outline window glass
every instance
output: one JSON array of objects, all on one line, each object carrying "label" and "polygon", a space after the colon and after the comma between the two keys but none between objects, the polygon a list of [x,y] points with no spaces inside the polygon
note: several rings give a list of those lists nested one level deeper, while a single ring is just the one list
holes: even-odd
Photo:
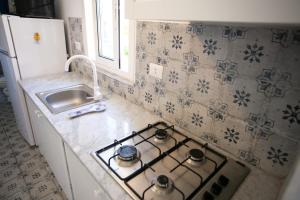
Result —
[{"label": "window glass", "polygon": [[115,18],[114,13],[114,4],[113,0],[96,0],[97,10],[97,22],[98,44],[98,53],[100,57],[109,58],[107,59],[115,60],[117,57],[114,50],[114,45],[116,45],[114,41],[114,22]]},{"label": "window glass", "polygon": [[129,20],[125,19],[125,14],[124,9],[125,11],[124,1],[126,0],[120,0],[120,14],[119,12],[120,26],[119,34],[120,42],[120,66],[121,64],[120,68],[124,71],[128,72],[128,63],[129,57],[128,59],[129,47]]}]

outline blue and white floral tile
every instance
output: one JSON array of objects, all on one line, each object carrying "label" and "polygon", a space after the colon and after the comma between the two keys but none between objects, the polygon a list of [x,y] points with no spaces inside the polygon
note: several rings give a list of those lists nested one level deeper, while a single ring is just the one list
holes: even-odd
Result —
[{"label": "blue and white floral tile", "polygon": [[[68,30],[71,44],[70,44],[72,52],[73,55],[80,54],[82,54],[84,51],[83,39],[82,30],[82,20],[81,18],[69,17],[68,20]],[[79,42],[81,45],[81,50],[77,50],[75,47],[75,42]]]},{"label": "blue and white floral tile", "polygon": [[238,77],[236,78],[231,78],[232,82],[225,82],[225,84],[221,86],[220,95],[224,101],[228,106],[228,110],[230,110],[230,115],[239,119],[247,120],[250,112],[256,113],[261,112],[261,110],[269,104],[266,98],[263,94],[257,93],[257,88],[258,84],[256,80],[249,79],[246,77]]},{"label": "blue and white floral tile", "polygon": [[215,66],[217,59],[224,59],[226,58],[229,45],[228,41],[223,39],[222,37],[222,33],[221,29],[215,26],[206,26],[206,28],[203,32],[203,34],[196,36],[198,37],[193,37],[191,43],[192,44],[191,49],[192,52],[199,57],[199,61],[201,66]]},{"label": "blue and white floral tile", "polygon": [[211,132],[213,128],[213,120],[207,116],[207,107],[204,106],[198,103],[193,103],[190,107],[186,107],[184,110],[184,112],[182,120],[185,122],[186,126],[185,128],[191,132],[193,134],[198,137],[199,137],[205,133]]},{"label": "blue and white floral tile", "polygon": [[280,177],[286,177],[291,167],[294,162],[298,147],[299,147],[298,142],[289,139],[281,136],[277,134],[272,134],[268,140],[258,139],[254,149],[253,150],[254,155],[259,158],[260,162],[259,167],[264,170],[269,172],[275,176]]},{"label": "blue and white floral tile", "polygon": [[[296,139],[295,133],[300,129],[296,125],[296,120],[289,126],[291,120],[289,115],[298,117],[298,102],[297,95],[291,93],[296,88],[300,89],[300,82],[298,78],[300,62],[300,51],[299,28],[283,27],[256,27],[250,26],[244,27],[236,26],[210,25],[197,22],[188,24],[181,23],[137,22],[137,57],[136,61],[137,67],[135,85],[131,86],[113,80],[104,75],[99,76],[99,81],[106,88],[151,111],[169,121],[192,132],[196,132],[197,136],[230,152],[246,162],[258,167],[268,159],[260,154],[253,141],[269,145],[273,143],[274,132]],[[220,132],[207,128],[201,133],[191,125],[190,116],[193,112],[192,107],[197,105],[198,102],[208,111],[202,120],[213,120],[212,126]],[[149,63],[156,63],[164,66],[163,79],[159,82],[149,74]],[[240,133],[238,143],[228,142],[224,135],[227,124],[231,124]],[[78,72],[84,75],[90,72],[80,66]],[[287,115],[282,119],[281,112]],[[292,144],[291,148],[296,149]]]},{"label": "blue and white floral tile", "polygon": [[199,67],[196,72],[189,75],[187,80],[186,83],[189,89],[192,91],[193,99],[197,102],[201,103],[202,105],[209,106],[209,103],[210,99],[216,98],[220,96],[220,91],[221,87],[218,80],[219,79],[215,79],[216,71],[208,68]]},{"label": "blue and white floral tile", "polygon": [[300,134],[299,136],[300,126],[300,90],[298,89],[291,89],[287,92],[286,93],[284,97],[282,97],[272,98],[267,112],[270,117],[271,115],[274,121],[274,129],[273,127],[274,132],[279,133],[296,140],[300,140]]},{"label": "blue and white floral tile", "polygon": [[161,46],[165,46],[166,41],[165,41],[163,37],[163,33],[158,29],[158,27],[157,23],[153,23],[148,25],[143,32],[138,33],[136,34],[141,34],[137,37],[140,37],[142,42],[145,44],[146,44],[146,52],[152,55],[154,55],[157,53],[157,49],[161,47]]},{"label": "blue and white floral tile", "polygon": [[192,38],[190,34],[186,33],[187,24],[185,23],[169,23],[171,31],[167,32],[165,32],[163,36],[165,41],[166,41],[165,46],[165,47],[169,52],[169,58],[177,60],[179,61],[185,58],[182,57],[183,53],[187,53],[191,51],[192,42]]},{"label": "blue and white floral tile", "polygon": [[125,85],[125,86],[124,90],[126,99],[132,102],[138,101],[137,100],[139,96],[139,89],[133,85]]},{"label": "blue and white floral tile", "polygon": [[148,109],[149,110],[153,110],[154,108],[158,108],[159,104],[159,98],[160,98],[166,95],[166,91],[164,87],[164,83],[158,80],[153,80],[156,82],[154,83],[148,83],[145,87],[140,89],[139,96],[139,100],[143,102],[144,108]]},{"label": "blue and white floral tile", "polygon": [[226,60],[230,60],[232,62],[236,63],[238,71],[241,76],[245,76],[251,79],[255,79],[260,73],[260,70],[267,64],[263,64],[263,59],[265,58],[266,54],[266,49],[264,45],[257,41],[247,40],[242,40],[238,43],[234,44],[234,45],[226,57]]},{"label": "blue and white floral tile", "polygon": [[212,132],[214,132],[218,141],[218,146],[223,149],[237,156],[239,155],[240,150],[246,150],[246,151],[250,149],[251,145],[254,140],[250,135],[245,132],[245,128],[246,124],[243,120],[240,120],[227,116],[223,122],[214,122]]},{"label": "blue and white floral tile", "polygon": [[171,91],[178,92],[184,88],[186,87],[187,79],[188,81],[187,73],[185,72],[185,68],[182,62],[173,60],[172,58],[171,60],[170,58],[168,67],[164,68],[163,74],[163,78],[162,80],[164,81],[166,89]]},{"label": "blue and white floral tile", "polygon": [[163,97],[159,98],[159,107],[162,114],[162,117],[173,123],[177,122],[174,120],[178,119],[182,119],[184,111],[184,109],[180,103],[179,102],[178,96],[176,93],[168,91],[167,95]]},{"label": "blue and white floral tile", "polygon": [[[300,67],[299,69],[300,63],[300,44],[292,44],[287,48],[281,48],[281,51],[278,52],[276,56],[277,56],[275,61],[272,67],[275,67],[281,70],[282,71],[293,72],[293,74],[299,74],[300,72]],[[292,76],[291,80],[292,84],[296,87],[300,87],[300,81],[298,77],[299,76]]]}]

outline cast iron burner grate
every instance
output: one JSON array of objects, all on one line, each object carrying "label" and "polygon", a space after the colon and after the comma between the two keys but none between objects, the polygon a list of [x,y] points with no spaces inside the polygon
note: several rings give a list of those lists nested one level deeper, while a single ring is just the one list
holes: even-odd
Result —
[{"label": "cast iron burner grate", "polygon": [[[150,124],[145,128],[138,132],[134,132],[129,136],[120,140],[115,140],[115,142],[104,148],[97,151],[96,155],[116,177],[117,177],[131,190],[134,195],[140,199],[145,199],[145,194],[152,191],[165,194],[171,193],[175,191],[180,194],[180,199],[187,200],[193,199],[197,194],[220,170],[227,163],[227,158],[219,153],[208,147],[207,143],[203,144],[185,136],[172,127],[163,122],[158,122],[154,124]],[[194,176],[198,185],[189,193],[185,193],[182,189],[176,186],[176,181],[171,180],[170,176],[174,178],[174,173],[184,169]],[[115,157],[125,161],[139,160],[140,164],[133,172],[125,176],[121,176],[112,166],[111,162]],[[156,174],[156,179],[142,191],[138,190],[130,184],[135,181],[136,178],[141,176],[150,170],[152,174]],[[156,151],[154,158],[147,162],[143,162],[143,152],[140,151],[140,156],[137,147],[146,144]],[[160,164],[165,159],[173,160],[172,168],[168,168],[167,174],[160,174],[155,170],[155,166]],[[210,174],[204,176],[199,173],[198,166],[193,163],[201,163],[205,160],[206,165],[208,163],[212,166]],[[173,153],[183,148],[188,149],[186,156],[181,159],[173,156]],[[101,154],[112,149],[116,149],[115,154],[110,156],[108,159],[104,159]],[[166,143],[172,144],[168,149],[161,148],[166,144],[155,142],[158,140],[170,140]],[[198,148],[196,148],[189,146],[191,142]],[[174,133],[182,137],[179,141],[178,136],[174,137]],[[128,141],[134,141],[132,144],[128,145]],[[219,158],[218,162],[215,161],[216,156]],[[149,135],[145,135],[146,131]],[[210,155],[206,153],[210,151]]]}]

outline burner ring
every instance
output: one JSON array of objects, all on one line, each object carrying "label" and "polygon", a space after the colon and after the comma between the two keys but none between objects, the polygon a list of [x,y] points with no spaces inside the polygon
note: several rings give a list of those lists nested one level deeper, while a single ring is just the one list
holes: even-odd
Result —
[{"label": "burner ring", "polygon": [[168,134],[166,130],[162,129],[159,129],[155,131],[155,137],[160,140],[164,140],[165,139],[168,137]]},{"label": "burner ring", "polygon": [[154,192],[160,195],[166,195],[173,191],[174,188],[172,180],[167,176],[165,175],[159,175],[154,181],[154,187],[152,189]]},{"label": "burner ring", "polygon": [[123,161],[131,161],[135,160],[138,156],[138,152],[136,147],[132,145],[124,145],[122,146],[117,150],[118,158]]},{"label": "burner ring", "polygon": [[167,176],[163,175],[159,175],[157,178],[157,185],[162,188],[168,188],[169,184],[169,178]]},{"label": "burner ring", "polygon": [[170,136],[168,132],[166,131],[168,130],[162,129],[157,129],[155,132],[154,137],[154,141],[157,143],[163,143],[167,142]]},{"label": "burner ring", "polygon": [[191,160],[193,161],[200,162],[204,160],[204,154],[202,150],[198,149],[191,149],[188,154]]}]

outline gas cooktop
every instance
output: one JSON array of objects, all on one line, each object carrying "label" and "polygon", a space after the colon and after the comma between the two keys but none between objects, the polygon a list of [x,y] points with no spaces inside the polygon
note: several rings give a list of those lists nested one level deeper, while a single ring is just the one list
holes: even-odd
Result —
[{"label": "gas cooktop", "polygon": [[239,162],[226,157],[218,152],[210,148],[207,143],[203,144],[188,137],[176,130],[174,126],[170,126],[164,122],[158,122],[154,124],[150,124],[142,130],[133,133],[128,137],[118,140],[104,148],[97,151],[93,154],[96,159],[130,194],[134,199],[175,200],[215,200],[219,199],[226,200],[231,198],[250,171],[246,166]]}]

